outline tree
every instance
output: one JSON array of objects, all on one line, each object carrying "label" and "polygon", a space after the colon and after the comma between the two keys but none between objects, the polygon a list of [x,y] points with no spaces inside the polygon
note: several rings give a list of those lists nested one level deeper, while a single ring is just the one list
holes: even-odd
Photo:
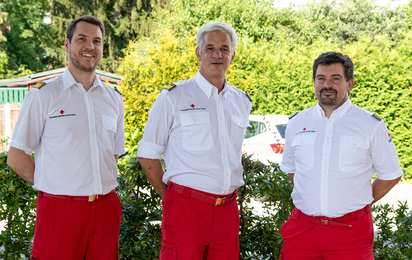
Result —
[{"label": "tree", "polygon": [[[2,13],[3,26],[0,27],[2,31],[2,39],[0,42],[0,47],[3,53],[7,54],[7,62],[2,64],[7,70],[14,71],[16,75],[19,70],[25,73],[29,73],[46,69],[45,62],[46,56],[43,48],[41,47],[44,34],[48,29],[47,25],[43,23],[43,14],[48,10],[48,6],[46,0],[37,1],[33,0],[21,1],[14,1],[0,0],[0,10]],[[28,70],[23,69],[27,66]],[[5,22],[6,17],[7,26]],[[9,72],[8,74],[14,74]]]},{"label": "tree", "polygon": [[106,34],[104,44],[104,48],[103,57],[98,68],[111,72],[116,72],[119,63],[119,58],[123,56],[123,51],[130,42],[143,36],[149,37],[153,31],[154,21],[150,18],[154,7],[163,8],[167,8],[168,0],[112,0],[108,1],[90,0],[53,0],[51,3],[51,10],[50,15],[53,39],[47,43],[47,48],[51,56],[56,58],[60,64],[66,64],[67,56],[61,48],[56,50],[54,46],[63,46],[65,38],[65,33],[66,27],[70,21],[77,17],[84,15],[93,15],[101,19],[105,26]]}]

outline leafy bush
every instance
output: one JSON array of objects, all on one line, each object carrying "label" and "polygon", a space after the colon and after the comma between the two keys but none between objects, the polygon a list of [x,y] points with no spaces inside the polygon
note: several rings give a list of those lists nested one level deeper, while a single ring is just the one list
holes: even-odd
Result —
[{"label": "leafy bush", "polygon": [[[280,228],[288,218],[293,208],[290,194],[293,188],[288,175],[279,170],[279,165],[275,163],[267,166],[255,161],[251,161],[249,157],[243,157],[244,175],[245,185],[238,189],[238,198],[240,218],[240,243],[241,259],[278,259],[283,241],[280,234]],[[160,224],[162,211],[160,198],[148,182],[136,157],[131,156],[119,162],[118,192],[123,208],[119,242],[120,247],[119,254],[119,259],[132,259],[153,260],[158,259],[161,245],[161,235]],[[29,258],[34,234],[36,192],[6,165],[6,153],[0,153],[0,194],[1,208],[0,221],[5,221],[5,227],[0,234],[0,246],[4,246],[4,251],[0,252],[0,259],[14,259]],[[399,203],[399,208],[395,209],[388,205],[373,207],[374,220],[377,226],[378,234],[375,238],[374,252],[376,259],[412,259],[412,233],[410,227],[412,223],[412,213],[405,203]],[[259,215],[253,212],[253,200],[263,201],[263,214]]]},{"label": "leafy bush", "polygon": [[407,201],[403,202],[398,202],[398,208],[395,209],[394,207],[387,204],[374,206],[372,208],[374,215],[374,222],[379,232],[375,237],[374,244],[374,255],[376,260],[407,260],[412,259],[412,232],[411,228],[412,224],[412,213],[407,205]]},{"label": "leafy bush", "polygon": [[123,211],[122,218],[119,241],[119,255],[120,259],[158,259],[161,245],[160,221],[162,217],[161,198],[150,185],[138,161],[137,157],[128,157],[123,164],[119,164],[119,175],[118,179],[119,185],[117,190],[122,206]]},{"label": "leafy bush", "polygon": [[22,179],[10,168],[6,164],[7,158],[7,154],[3,152],[0,155],[0,220],[5,222],[4,228],[0,234],[0,247],[4,245],[4,251],[0,251],[0,259],[19,259],[23,256],[29,258],[30,256],[32,241],[34,234],[36,200],[37,198],[37,192],[32,189],[30,184],[29,184]]}]

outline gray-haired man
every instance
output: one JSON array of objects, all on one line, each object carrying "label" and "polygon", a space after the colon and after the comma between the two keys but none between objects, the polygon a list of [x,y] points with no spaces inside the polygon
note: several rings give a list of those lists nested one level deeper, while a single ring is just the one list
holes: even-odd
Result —
[{"label": "gray-haired man", "polygon": [[[212,22],[201,27],[196,37],[196,55],[200,63],[200,69],[194,78],[171,84],[162,91],[151,109],[143,138],[139,143],[138,158],[150,182],[163,199],[162,244],[160,259],[170,259],[189,260],[200,259],[239,260],[239,217],[236,199],[236,189],[243,184],[241,158],[241,148],[252,103],[246,93],[228,84],[225,75],[229,65],[234,61],[237,37],[232,27],[224,23]],[[164,155],[167,170],[164,174],[160,161]]]}]

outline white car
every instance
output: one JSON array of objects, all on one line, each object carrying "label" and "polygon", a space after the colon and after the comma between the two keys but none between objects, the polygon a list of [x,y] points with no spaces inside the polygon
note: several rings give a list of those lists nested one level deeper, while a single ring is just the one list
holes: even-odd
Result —
[{"label": "white car", "polygon": [[285,134],[286,126],[289,120],[289,115],[250,115],[249,120],[250,125],[247,129],[242,149],[243,153],[247,155],[252,155],[251,159],[260,161],[268,165],[268,161],[279,163],[282,161],[282,157],[285,141]]}]

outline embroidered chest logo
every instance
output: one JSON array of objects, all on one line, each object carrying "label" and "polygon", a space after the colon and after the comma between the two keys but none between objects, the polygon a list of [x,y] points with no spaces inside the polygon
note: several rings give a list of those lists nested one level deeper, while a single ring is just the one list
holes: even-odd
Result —
[{"label": "embroidered chest logo", "polygon": [[57,113],[59,114],[48,117],[51,119],[63,117],[76,116],[76,114],[74,114],[66,113],[66,111],[62,109]]},{"label": "embroidered chest logo", "polygon": [[313,130],[307,130],[307,127],[303,127],[302,131],[297,132],[296,135],[306,133],[314,133],[317,131]]},{"label": "embroidered chest logo", "polygon": [[206,108],[201,108],[195,107],[197,106],[193,103],[191,103],[188,108],[181,109],[181,112],[192,110],[206,110]]}]

